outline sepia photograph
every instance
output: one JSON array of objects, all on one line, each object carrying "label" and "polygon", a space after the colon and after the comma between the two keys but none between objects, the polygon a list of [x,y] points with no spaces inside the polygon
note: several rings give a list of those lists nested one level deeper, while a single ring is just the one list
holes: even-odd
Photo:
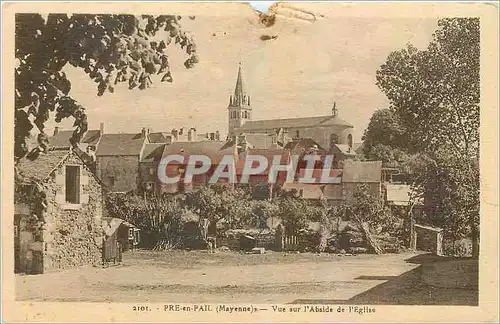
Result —
[{"label": "sepia photograph", "polygon": [[[412,14],[418,3],[387,3],[372,15],[371,4],[280,2],[121,4],[78,3],[3,4],[3,45],[2,129],[3,273],[11,288],[3,291],[19,313],[15,319],[27,321],[56,320],[56,306],[76,321],[85,318],[78,305],[123,305],[118,316],[106,310],[89,320],[120,321],[136,320],[205,321],[216,319],[251,321],[281,315],[280,322],[321,315],[321,321],[396,319],[387,306],[421,306],[418,319],[460,321],[466,318],[492,322],[498,320],[498,250],[498,62],[485,66],[486,59],[498,60],[498,3],[471,3],[453,7],[426,7]],[[477,315],[461,317],[453,310],[463,308]]]}]

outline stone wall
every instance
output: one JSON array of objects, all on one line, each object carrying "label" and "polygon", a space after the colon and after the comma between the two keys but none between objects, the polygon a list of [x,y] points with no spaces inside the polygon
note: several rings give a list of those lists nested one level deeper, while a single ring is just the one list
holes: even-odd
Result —
[{"label": "stone wall", "polygon": [[414,229],[416,234],[416,246],[417,250],[429,252],[439,255],[443,255],[443,237],[442,232],[426,227],[418,225],[415,225]]},{"label": "stone wall", "polygon": [[[113,191],[120,192],[127,192],[138,188],[139,178],[139,156],[97,156],[97,173],[102,181]],[[112,183],[111,177],[114,178],[114,183]]]},{"label": "stone wall", "polygon": [[[78,266],[96,264],[101,261],[101,251],[103,232],[101,225],[102,209],[102,190],[101,186],[91,173],[76,156],[71,156],[65,163],[60,166],[44,184],[47,194],[48,209],[45,218],[46,222],[43,232],[43,241],[40,247],[43,251],[43,270],[58,269],[63,269]],[[67,204],[64,199],[65,189],[65,168],[67,164],[74,165],[80,165],[80,204]]]}]

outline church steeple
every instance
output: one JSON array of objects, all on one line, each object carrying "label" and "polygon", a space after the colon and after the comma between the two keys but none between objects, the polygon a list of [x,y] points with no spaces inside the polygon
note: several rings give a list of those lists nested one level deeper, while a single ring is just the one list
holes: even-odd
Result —
[{"label": "church steeple", "polygon": [[241,63],[240,61],[239,65],[236,83],[234,91],[234,94],[230,95],[228,110],[229,124],[229,134],[232,135],[236,129],[242,126],[247,120],[251,120],[250,96],[244,92],[242,69]]},{"label": "church steeple", "polygon": [[234,94],[234,102],[235,104],[239,104],[243,103],[244,96],[243,89],[242,73],[241,68],[241,63],[240,61],[238,72],[236,84]]}]

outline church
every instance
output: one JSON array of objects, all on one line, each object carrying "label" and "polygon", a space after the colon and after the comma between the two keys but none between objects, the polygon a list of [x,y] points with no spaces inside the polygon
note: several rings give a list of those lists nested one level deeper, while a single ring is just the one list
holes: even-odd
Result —
[{"label": "church", "polygon": [[250,97],[245,91],[243,83],[242,67],[240,62],[234,93],[230,95],[228,110],[228,139],[232,139],[235,135],[253,138],[263,138],[270,137],[270,143],[277,145],[280,141],[283,146],[289,141],[304,139],[311,139],[326,151],[342,153],[347,156],[351,155],[355,155],[353,148],[353,139],[352,135],[354,126],[339,117],[337,108],[335,102],[329,115],[309,117],[262,120],[257,119],[253,120],[253,115]]}]

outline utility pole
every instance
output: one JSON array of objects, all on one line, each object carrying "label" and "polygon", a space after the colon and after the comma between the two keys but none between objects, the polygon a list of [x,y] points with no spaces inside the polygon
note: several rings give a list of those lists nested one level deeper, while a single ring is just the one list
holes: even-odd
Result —
[{"label": "utility pole", "polygon": [[234,161],[233,174],[232,184],[231,184],[233,192],[235,189],[235,183],[237,174],[236,169],[236,167],[238,159],[238,136],[236,133],[234,136],[233,156]]}]

